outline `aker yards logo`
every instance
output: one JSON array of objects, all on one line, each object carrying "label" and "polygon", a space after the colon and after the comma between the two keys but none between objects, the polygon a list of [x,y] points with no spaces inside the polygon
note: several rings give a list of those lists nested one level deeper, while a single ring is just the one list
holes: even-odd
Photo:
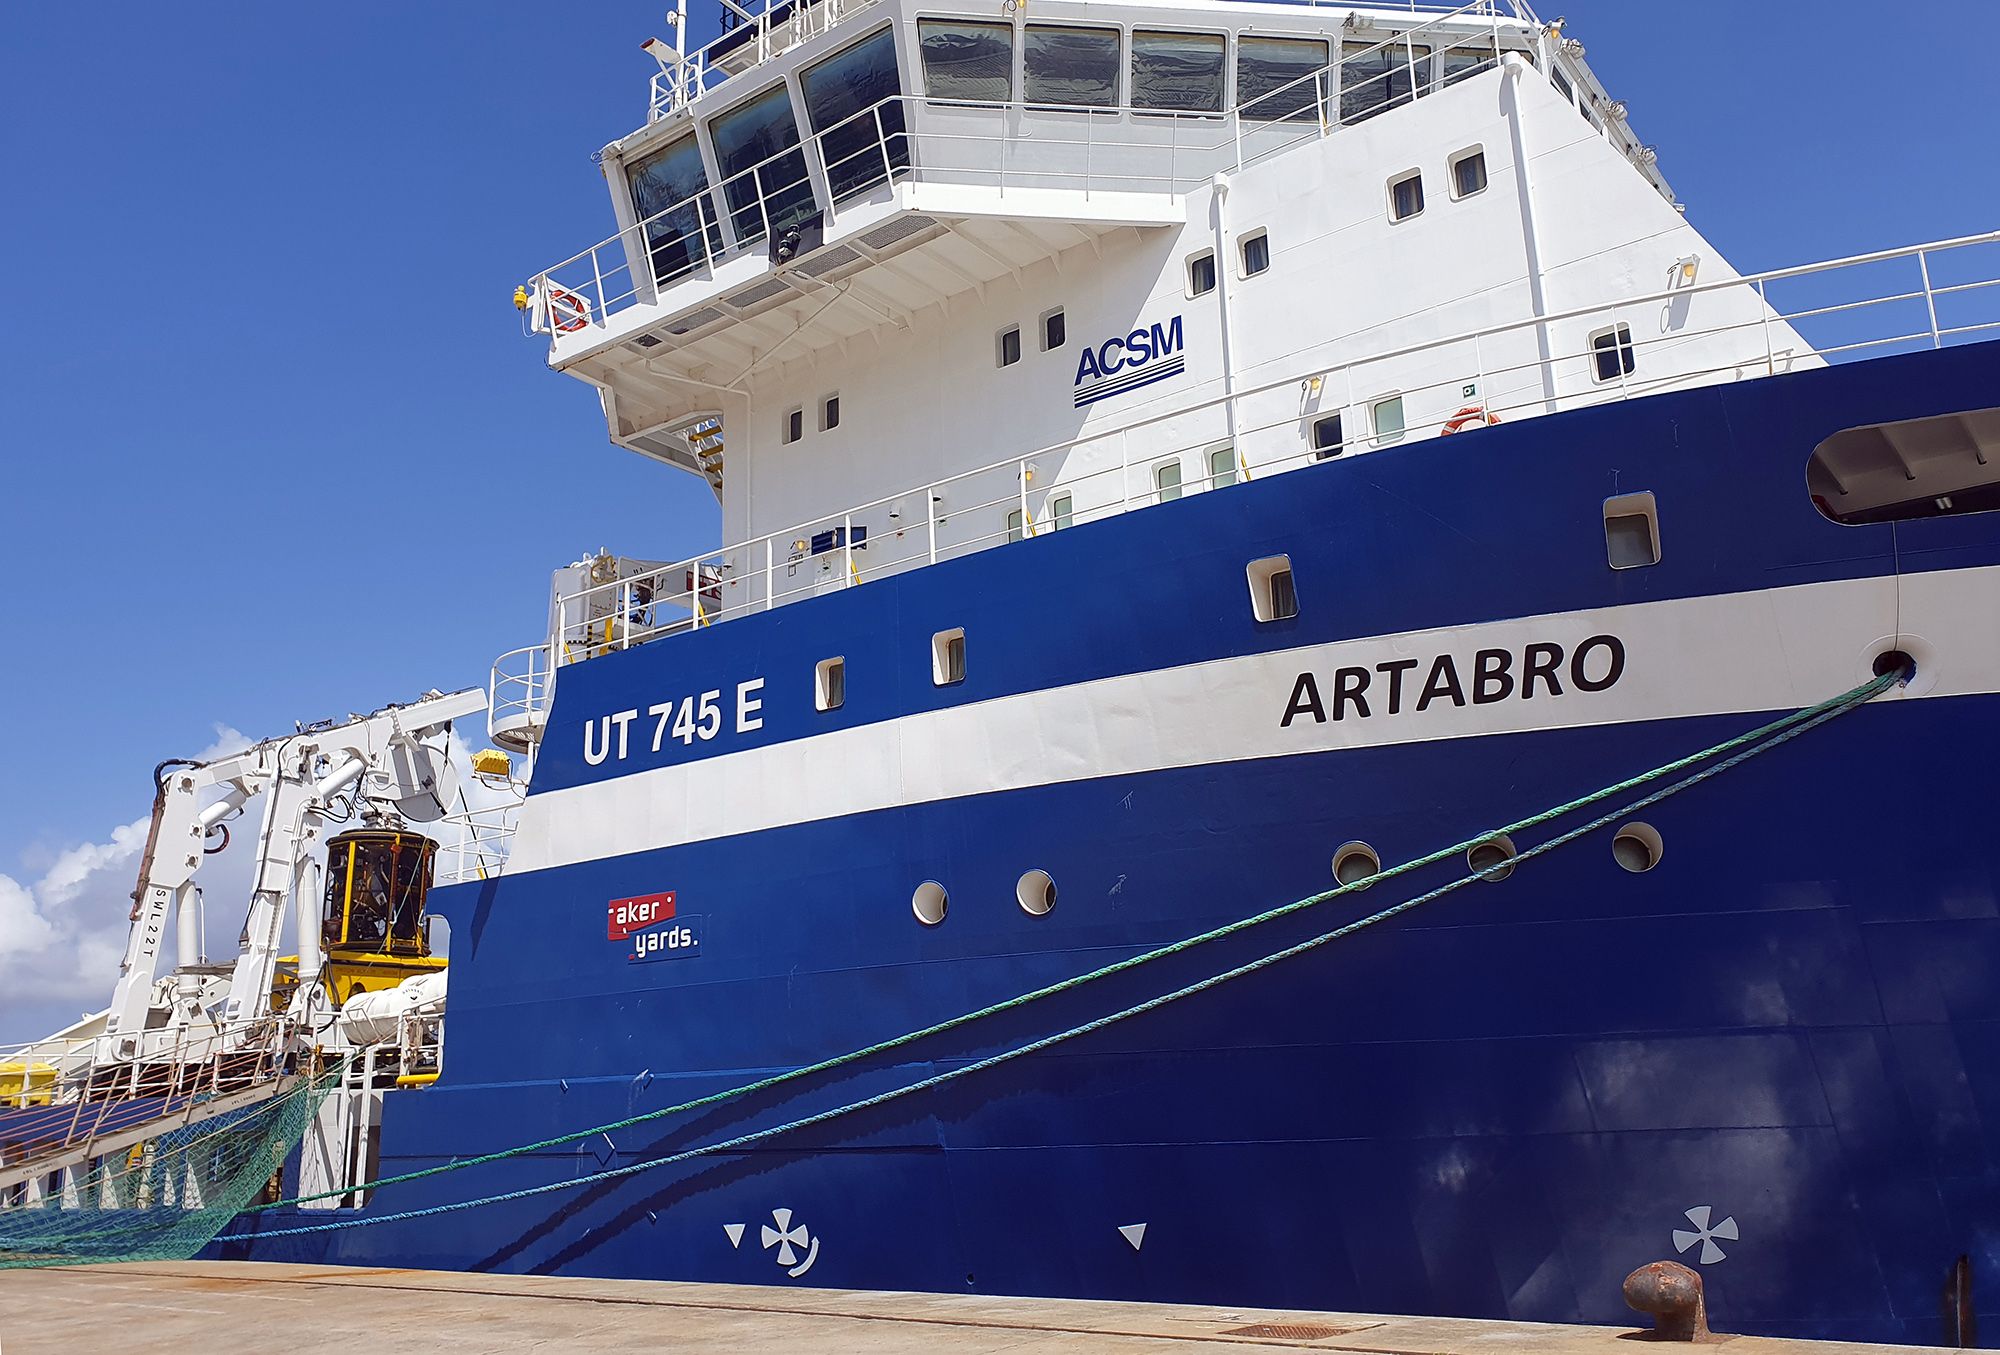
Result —
[{"label": "aker yards logo", "polygon": [[607,940],[631,944],[628,960],[643,961],[685,957],[699,953],[699,930],[702,919],[698,917],[676,917],[676,899],[674,891],[610,900],[607,913]]},{"label": "aker yards logo", "polygon": [[1093,348],[1087,345],[1082,349],[1074,382],[1074,407],[1079,408],[1183,373],[1185,363],[1182,317],[1176,314],[1169,322],[1134,329],[1127,334],[1111,336]]}]

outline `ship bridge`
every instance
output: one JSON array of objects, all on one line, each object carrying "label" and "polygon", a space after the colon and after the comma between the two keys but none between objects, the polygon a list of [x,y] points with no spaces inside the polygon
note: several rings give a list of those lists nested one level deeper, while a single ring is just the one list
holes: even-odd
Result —
[{"label": "ship bridge", "polygon": [[[1561,46],[1559,28],[1542,26],[1525,4],[1494,0],[1332,12],[1280,4],[1198,5],[1175,0],[1109,6],[1061,0],[962,15],[905,12],[892,0],[773,4],[692,55],[649,42],[659,61],[645,126],[601,152],[620,229],[608,239],[541,273],[521,296],[534,328],[551,339],[551,364],[600,387],[614,442],[722,483],[720,412],[748,381],[845,345],[909,328],[915,315],[1005,282],[1046,261],[1087,268],[1123,237],[1185,228],[1190,198],[1232,173],[1491,69],[1511,50],[1546,65]],[[1658,179],[1635,140],[1631,156]]]}]

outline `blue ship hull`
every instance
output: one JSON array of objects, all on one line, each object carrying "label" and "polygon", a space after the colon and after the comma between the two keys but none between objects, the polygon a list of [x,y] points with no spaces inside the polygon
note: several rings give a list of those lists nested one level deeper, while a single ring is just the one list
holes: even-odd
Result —
[{"label": "blue ship hull", "polygon": [[[1980,1315],[2000,1331],[2000,950],[1990,792],[2000,744],[2000,674],[1953,694],[1874,703],[1642,812],[1665,847],[1656,869],[1624,871],[1601,832],[1299,957],[1031,1056],[737,1151],[481,1208],[300,1236],[254,1237],[571,1180],[846,1104],[1095,1019],[1464,876],[1455,859],[836,1072],[683,1116],[379,1191],[363,1211],[286,1210],[244,1219],[216,1256],[822,1286],[1038,1294],[1624,1323],[1623,1274],[1662,1256],[1697,1264],[1723,1330],[1933,1343],[1947,1271],[1968,1256]],[[1327,888],[1334,849],[1361,840],[1393,866],[1765,724],[1770,708],[1631,719],[1570,683],[1545,726],[1222,759],[922,800],[536,869],[434,896],[453,929],[449,1053],[434,1089],[387,1098],[381,1169],[406,1171],[627,1117],[861,1047]],[[1667,608],[1896,579],[1979,580],[2000,562],[2000,528],[1990,514],[1839,528],[1814,511],[1803,482],[1811,448],[1839,428],[2000,404],[2000,347],[1970,346],[1563,414],[1352,459],[1048,536],[564,669],[535,794],[635,785],[661,767],[1125,676],[1379,637],[1602,609]],[[726,749],[639,738],[633,757],[592,765],[584,732],[606,712],[764,676],[762,723]],[[647,963],[605,933],[607,901],[671,890],[698,947]],[[1663,558],[1650,569],[1605,568],[1602,502],[1639,489],[1656,494]],[[1299,617],[1260,627],[1246,608],[1244,562],[1282,550],[1298,576]],[[1636,644],[1627,681],[1668,698],[1744,661],[1732,652],[1684,652],[1643,672]],[[930,684],[930,638],[946,625],[966,628],[966,682]],[[813,710],[812,664],[847,657],[848,705]],[[1015,879],[1038,867],[1060,884],[1046,917],[1016,906]],[[925,879],[949,888],[945,922],[919,926],[908,900]],[[1282,716],[1298,693],[1218,691]],[[1379,684],[1365,721],[1393,721]]]}]

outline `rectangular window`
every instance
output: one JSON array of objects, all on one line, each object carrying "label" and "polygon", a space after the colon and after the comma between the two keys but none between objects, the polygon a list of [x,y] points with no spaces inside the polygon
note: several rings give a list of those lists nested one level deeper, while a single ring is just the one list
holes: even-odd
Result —
[{"label": "rectangular window", "polygon": [[1024,29],[1023,50],[1024,99],[1027,103],[1062,106],[1111,107],[1118,103],[1119,30],[1030,24]]},{"label": "rectangular window", "polygon": [[1216,284],[1214,255],[1212,251],[1205,251],[1191,257],[1188,262],[1188,289],[1190,297],[1199,297],[1213,290]]},{"label": "rectangular window", "polygon": [[768,230],[779,231],[818,215],[786,86],[779,84],[717,116],[709,126],[735,233],[740,243],[764,238]]},{"label": "rectangular window", "polygon": [[642,222],[655,285],[663,286],[701,267],[723,243],[718,216],[709,197],[706,173],[695,137],[689,134],[625,167],[637,219]]},{"label": "rectangular window", "polygon": [[1005,23],[928,19],[918,20],[919,43],[927,96],[934,99],[1003,103],[1012,99],[1012,25]]},{"label": "rectangular window", "polygon": [[893,31],[886,28],[803,71],[800,78],[809,121],[817,137],[833,199],[838,202],[881,184],[910,165]]},{"label": "rectangular window", "polygon": [[1490,43],[1480,45],[1449,48],[1442,53],[1443,84],[1449,86],[1497,65],[1497,56],[1494,48]]},{"label": "rectangular window", "polygon": [[1552,68],[1551,73],[1551,80],[1554,88],[1564,101],[1574,103],[1574,92],[1570,82],[1564,75],[1561,70]]},{"label": "rectangular window", "polygon": [[1615,570],[1645,567],[1657,564],[1661,557],[1655,496],[1649,491],[1613,497],[1603,504],[1608,563]]},{"label": "rectangular window", "polygon": [[1224,35],[1135,30],[1131,37],[1130,77],[1131,81],[1130,104],[1135,109],[1183,112],[1219,112],[1223,109],[1226,42]]},{"label": "rectangular window", "polygon": [[1157,502],[1166,503],[1182,497],[1182,469],[1178,459],[1157,464],[1153,473]]},{"label": "rectangular window", "polygon": [[1003,367],[1019,363],[1021,356],[1021,339],[1019,326],[1011,326],[998,334],[998,365]]},{"label": "rectangular window", "polygon": [[1259,231],[1242,239],[1241,248],[1243,274],[1246,278],[1257,276],[1270,268],[1270,252],[1267,232]]},{"label": "rectangular window", "polygon": [[1006,515],[1007,539],[1010,543],[1024,540],[1024,515],[1021,509],[1017,508],[1008,511]]},{"label": "rectangular window", "polygon": [[1344,447],[1341,413],[1336,412],[1318,418],[1311,424],[1311,443],[1314,456],[1317,460],[1329,459],[1340,455]]},{"label": "rectangular window", "polygon": [[794,443],[803,437],[803,408],[796,408],[787,412],[784,418],[782,441],[787,444]]},{"label": "rectangular window", "polygon": [[1294,576],[1288,555],[1278,555],[1249,562],[1246,568],[1255,621],[1269,622],[1297,617],[1298,607]]},{"label": "rectangular window", "polygon": [[1413,171],[1390,182],[1389,186],[1390,218],[1394,223],[1404,221],[1422,213],[1425,205],[1422,178],[1420,171]]},{"label": "rectangular window", "polygon": [[1043,351],[1051,351],[1062,347],[1066,341],[1066,325],[1064,311],[1059,308],[1045,314],[1041,320],[1041,344]]},{"label": "rectangular window", "polygon": [[1373,403],[1372,412],[1375,440],[1378,445],[1386,445],[1400,440],[1405,433],[1405,419],[1402,395],[1395,395],[1380,399]]},{"label": "rectangular window", "polygon": [[825,398],[822,404],[819,427],[822,432],[835,430],[840,425],[840,397],[835,394]]},{"label": "rectangular window", "polygon": [[1237,104],[1241,118],[1250,120],[1320,122],[1330,79],[1331,47],[1323,40],[1246,36],[1239,37],[1237,48]]},{"label": "rectangular window", "polygon": [[1220,487],[1234,484],[1237,479],[1238,467],[1233,447],[1222,447],[1211,450],[1208,455],[1209,477],[1211,486]]},{"label": "rectangular window", "polygon": [[1453,198],[1461,199],[1484,191],[1488,184],[1487,172],[1483,149],[1475,148],[1462,153],[1450,162],[1450,174]]},{"label": "rectangular window", "polygon": [[934,635],[932,649],[934,686],[952,685],[963,681],[966,673],[965,636],[962,628],[939,632]]},{"label": "rectangular window", "polygon": [[1048,501],[1047,520],[1052,530],[1061,530],[1070,527],[1073,521],[1072,496],[1067,493],[1051,497]]},{"label": "rectangular window", "polygon": [[845,686],[844,679],[844,657],[835,657],[820,662],[815,668],[815,708],[822,712],[838,709],[844,705]]},{"label": "rectangular window", "polygon": [[1621,324],[1611,328],[1599,331],[1591,335],[1590,342],[1592,353],[1594,379],[1599,383],[1615,381],[1635,370],[1635,356],[1631,333],[1628,326]]},{"label": "rectangular window", "polygon": [[1341,122],[1348,123],[1363,120],[1410,101],[1413,91],[1425,77],[1431,52],[1428,46],[1407,46],[1401,42],[1392,41],[1385,45],[1351,42],[1344,44],[1341,72]]}]

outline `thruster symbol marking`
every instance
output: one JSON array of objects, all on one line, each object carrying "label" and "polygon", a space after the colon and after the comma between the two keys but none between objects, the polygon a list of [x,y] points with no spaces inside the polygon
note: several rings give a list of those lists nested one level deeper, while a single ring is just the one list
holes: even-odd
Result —
[{"label": "thruster symbol marking", "polygon": [[1706,1204],[1685,1210],[1685,1216],[1693,1226],[1693,1230],[1673,1229],[1672,1237],[1678,1252],[1684,1253],[1699,1243],[1702,1247],[1697,1261],[1703,1265],[1710,1265],[1725,1259],[1726,1254],[1715,1240],[1736,1241],[1739,1237],[1738,1225],[1733,1216],[1728,1216],[1711,1226],[1712,1208]]},{"label": "thruster symbol marking", "polygon": [[[773,1223],[777,1226],[765,1225],[761,1228],[762,1247],[766,1250],[776,1249],[775,1261],[793,1278],[801,1277],[816,1263],[820,1239],[811,1235],[804,1224],[792,1225],[793,1210],[781,1207],[773,1210]],[[799,1248],[805,1248],[804,1259],[800,1259]]]}]

